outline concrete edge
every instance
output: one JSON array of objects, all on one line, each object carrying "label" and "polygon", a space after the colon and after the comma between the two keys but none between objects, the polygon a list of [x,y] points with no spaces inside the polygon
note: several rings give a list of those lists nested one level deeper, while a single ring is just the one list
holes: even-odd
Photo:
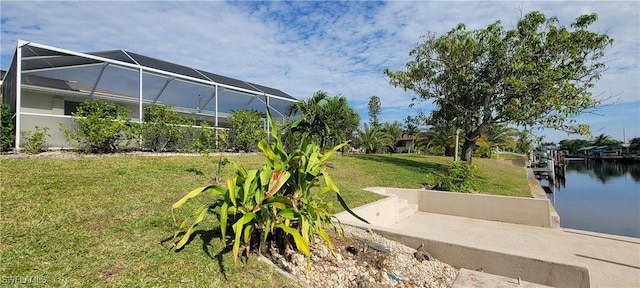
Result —
[{"label": "concrete edge", "polygon": [[589,269],[586,265],[578,264],[560,263],[555,261],[510,254],[457,244],[450,243],[428,238],[408,235],[400,231],[383,227],[364,224],[351,221],[343,221],[343,224],[371,230],[388,239],[399,242],[410,247],[417,247],[421,244],[424,244],[428,252],[436,258],[455,267],[483,271],[483,272],[516,279],[520,278],[524,281],[556,287],[590,287]]},{"label": "concrete edge", "polygon": [[[551,211],[552,207],[545,195],[544,199],[483,194],[472,194],[420,189],[385,187],[370,187],[364,189],[383,196],[405,200],[409,205],[418,205],[418,211],[494,221],[532,226],[556,228],[559,226],[559,216],[555,220],[553,215],[557,213]],[[377,208],[377,212],[387,216],[394,215],[396,206],[373,201],[379,206],[367,204],[366,212]],[[380,226],[389,226],[378,223],[371,223]],[[360,207],[355,207],[353,211],[360,210]]]},{"label": "concrete edge", "polygon": [[[530,190],[533,198],[538,199],[543,199],[548,200],[546,193],[542,187],[540,183],[536,178],[531,168],[527,168],[527,178]],[[561,228],[561,221],[560,216],[551,202],[549,200],[549,209],[551,228]]]},{"label": "concrete edge", "polygon": [[540,288],[551,287],[545,285],[524,281],[519,278],[515,279],[477,271],[461,268],[458,275],[451,287],[452,288],[483,288],[487,287],[500,288],[512,287],[525,288]]}]

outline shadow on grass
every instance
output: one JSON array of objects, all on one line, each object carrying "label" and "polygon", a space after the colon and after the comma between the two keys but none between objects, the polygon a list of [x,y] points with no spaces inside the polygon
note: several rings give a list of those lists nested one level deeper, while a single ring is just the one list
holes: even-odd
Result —
[{"label": "shadow on grass", "polygon": [[203,174],[205,173],[200,170],[192,167],[189,168],[184,171],[194,173],[196,175],[201,176],[205,175]]},{"label": "shadow on grass", "polygon": [[373,154],[360,154],[356,155],[352,155],[353,158],[362,160],[373,161],[383,163],[387,163],[396,165],[409,170],[415,171],[419,173],[446,172],[447,166],[442,164],[427,162],[423,162],[404,158]]},{"label": "shadow on grass", "polygon": [[[213,260],[217,260],[220,272],[223,276],[226,281],[227,279],[226,270],[223,263],[223,256],[228,253],[232,251],[232,241],[225,241],[225,247],[221,250],[215,255],[211,255],[210,247],[213,247],[210,242],[215,238],[219,239],[222,237],[221,230],[217,228],[209,230],[198,230],[191,234],[184,246],[179,249],[175,249],[175,253],[182,251],[186,247],[191,244],[192,241],[198,237],[202,240],[202,249],[208,257]],[[162,240],[161,241],[162,244],[170,242],[181,239],[185,232],[179,232],[176,236],[172,236]],[[178,242],[173,242],[174,245]]]},{"label": "shadow on grass", "polygon": [[512,164],[515,166],[520,167],[524,167],[526,164],[524,157],[518,157],[515,159],[511,160]]}]

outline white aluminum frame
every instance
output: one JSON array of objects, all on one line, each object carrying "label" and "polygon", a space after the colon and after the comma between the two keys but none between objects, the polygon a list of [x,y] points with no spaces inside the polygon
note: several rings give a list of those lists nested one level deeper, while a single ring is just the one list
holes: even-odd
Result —
[{"label": "white aluminum frame", "polygon": [[[256,99],[266,104],[271,110],[284,117],[284,114],[270,106],[269,99],[272,98],[293,102],[297,102],[294,100],[269,94],[249,83],[243,82],[261,92],[258,92],[216,82],[202,73],[195,69],[190,68],[195,72],[202,76],[205,80],[141,65],[125,51],[121,50],[134,64],[124,62],[107,58],[55,47],[24,40],[17,40],[16,59],[16,83],[15,88],[16,106],[15,117],[16,121],[15,148],[19,149],[20,145],[21,121],[21,115],[26,113],[21,113],[22,97],[22,77],[23,73],[31,73],[41,71],[55,69],[63,69],[67,67],[55,67],[22,71],[22,60],[53,58],[58,56],[31,56],[23,58],[22,48],[32,47],[84,58],[101,62],[86,65],[102,65],[100,72],[96,79],[89,95],[93,98],[95,91],[106,68],[111,65],[129,70],[137,71],[139,76],[138,87],[138,103],[139,121],[143,121],[143,74],[146,73],[158,75],[167,79],[162,87],[155,96],[152,103],[155,104],[169,83],[174,80],[181,80],[193,84],[197,84],[213,88],[214,92],[210,96],[203,107],[198,107],[197,113],[201,113],[204,107],[213,99],[215,104],[215,127],[218,128],[219,121],[218,92],[220,88],[229,90],[238,93],[247,94],[253,97],[247,105]],[[265,97],[265,101],[262,100],[261,97]],[[267,126],[267,134],[270,127]]]}]

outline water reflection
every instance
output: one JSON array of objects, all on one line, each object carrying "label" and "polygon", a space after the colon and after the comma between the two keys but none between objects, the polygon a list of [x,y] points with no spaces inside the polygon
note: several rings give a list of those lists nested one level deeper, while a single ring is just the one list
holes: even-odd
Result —
[{"label": "water reflection", "polygon": [[557,179],[552,186],[553,193],[546,194],[560,215],[562,227],[635,237],[640,237],[640,164],[600,163],[593,161],[569,161],[564,179]]},{"label": "water reflection", "polygon": [[576,171],[576,172],[589,175],[593,179],[597,180],[601,183],[606,183],[616,178],[624,177],[628,173],[635,182],[640,183],[640,165],[636,164],[631,164],[611,162],[604,162],[594,161],[569,161],[567,168],[567,172],[572,171]]}]

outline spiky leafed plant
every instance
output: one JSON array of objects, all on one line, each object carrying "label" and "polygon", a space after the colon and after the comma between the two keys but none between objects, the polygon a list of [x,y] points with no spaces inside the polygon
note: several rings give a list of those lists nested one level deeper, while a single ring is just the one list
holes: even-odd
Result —
[{"label": "spiky leafed plant", "polygon": [[265,138],[259,142],[258,146],[266,158],[266,163],[258,169],[248,170],[234,163],[236,176],[227,180],[227,187],[212,185],[195,189],[172,205],[172,211],[182,206],[190,199],[203,193],[210,194],[215,200],[196,209],[193,214],[182,222],[176,235],[184,230],[182,238],[176,243],[175,248],[179,249],[183,247],[202,221],[210,214],[218,214],[222,240],[226,239],[227,226],[230,221],[234,236],[233,249],[234,264],[236,263],[242,241],[248,254],[252,239],[259,239],[260,243],[259,247],[264,247],[268,239],[289,248],[291,237],[298,250],[306,255],[308,266],[310,262],[310,245],[314,243],[316,235],[326,241],[332,250],[332,243],[326,231],[327,227],[340,228],[339,223],[330,211],[331,203],[324,200],[323,194],[334,192],[342,207],[358,219],[367,222],[351,211],[344,201],[337,186],[327,172],[323,164],[332,154],[347,143],[343,143],[323,154],[317,145],[307,143],[304,136],[298,147],[287,151],[272,117],[268,110],[268,118],[271,126],[271,144]]}]

